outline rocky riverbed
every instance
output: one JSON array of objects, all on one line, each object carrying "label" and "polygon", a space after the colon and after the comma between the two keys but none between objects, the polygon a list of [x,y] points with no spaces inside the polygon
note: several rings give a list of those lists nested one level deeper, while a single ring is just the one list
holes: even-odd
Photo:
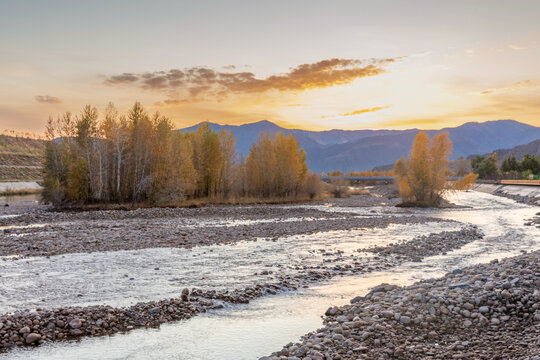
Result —
[{"label": "rocky riverbed", "polygon": [[[127,211],[115,210],[102,210],[78,212],[59,212],[44,208],[38,208],[27,212],[0,217],[0,256],[47,256],[71,253],[85,253],[105,251],[132,250],[150,248],[188,248],[199,246],[217,244],[229,244],[241,241],[251,241],[263,238],[273,240],[286,236],[336,230],[346,230],[360,228],[384,228],[391,224],[412,224],[442,221],[428,216],[416,216],[405,213],[391,216],[380,214],[360,214],[352,212],[333,212],[325,211],[315,208],[322,203],[313,203],[306,207],[270,205],[232,206],[211,206],[193,209],[177,208],[145,208]],[[346,199],[333,199],[323,202],[334,206],[364,207],[385,204],[390,193],[386,190],[363,196],[356,196]]]},{"label": "rocky riverbed", "polygon": [[[537,226],[522,226],[537,213],[535,209],[509,200],[478,193],[455,194],[452,198],[459,207],[441,210],[394,208],[390,194],[375,189],[369,194],[342,199],[291,205],[212,206],[193,209],[143,209],[127,211],[52,212],[40,206],[21,212],[10,206],[10,213],[0,213],[0,248],[15,256],[0,257],[0,358],[65,358],[66,354],[75,353],[84,358],[96,354],[105,359],[123,358],[148,352],[148,345],[157,356],[205,359],[253,359],[267,354],[321,325],[319,316],[331,305],[328,319],[342,315],[339,305],[354,297],[354,303],[363,301],[368,288],[382,282],[409,284],[419,279],[439,276],[453,269],[519,253],[520,249],[538,249]],[[213,343],[204,336],[204,323],[234,335],[223,344],[223,334]],[[264,341],[247,333],[266,325],[275,331],[266,333]],[[262,304],[281,304],[269,314],[260,314]],[[109,342],[116,344],[114,354],[107,351]],[[467,287],[461,284],[453,289],[458,292]],[[357,353],[371,359],[370,352]],[[286,322],[294,322],[295,333]],[[305,309],[300,317],[295,308]],[[239,312],[246,316],[237,323]],[[390,292],[398,288],[385,286]],[[223,353],[223,346],[232,351]],[[348,355],[340,352],[335,358]],[[415,317],[402,311],[414,321]]]},{"label": "rocky riverbed", "polygon": [[515,257],[461,269],[457,269],[442,278],[422,281],[406,287],[383,284],[374,288],[367,295],[353,299],[350,305],[330,308],[326,311],[323,328],[303,336],[300,343],[286,345],[282,350],[261,359],[302,359],[306,360],[333,359],[540,359],[540,250]]},{"label": "rocky riverbed", "polygon": [[[191,289],[184,289],[180,298],[136,304],[126,308],[117,308],[109,306],[68,307],[50,310],[40,308],[33,310],[0,315],[0,347],[7,348],[15,346],[34,345],[46,342],[70,339],[82,336],[96,336],[128,331],[140,327],[156,327],[163,323],[187,319],[201,312],[218,309],[226,305],[246,303],[253,299],[266,295],[274,295],[279,292],[295,290],[301,287],[306,288],[318,282],[347,274],[367,273],[391,268],[407,261],[420,261],[423,257],[444,253],[449,250],[458,248],[483,236],[476,227],[467,227],[458,231],[446,232],[418,237],[410,241],[386,246],[357,250],[358,257],[347,258],[347,263],[343,264],[343,256],[342,252],[328,253],[321,265],[300,269],[295,276],[278,274],[278,281],[271,283],[260,283],[246,288],[220,292],[211,290]],[[375,253],[375,257],[365,257],[365,252]]]}]

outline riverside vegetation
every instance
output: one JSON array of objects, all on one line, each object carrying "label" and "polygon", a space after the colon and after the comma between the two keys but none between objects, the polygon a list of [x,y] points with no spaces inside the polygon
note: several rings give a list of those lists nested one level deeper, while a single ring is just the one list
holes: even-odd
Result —
[{"label": "riverside vegetation", "polygon": [[236,140],[231,132],[223,129],[219,134],[206,124],[201,125],[196,131],[185,133],[174,131],[171,121],[157,112],[151,117],[137,101],[126,115],[120,115],[113,105],[109,104],[101,120],[95,107],[86,106],[77,117],[68,112],[55,119],[49,118],[46,133],[47,143],[45,152],[43,200],[57,205],[99,203],[122,203],[162,205],[177,205],[189,200],[199,200],[203,202],[223,202],[249,198],[260,199],[287,199],[314,198],[321,187],[317,174],[309,174],[306,164],[306,155],[292,135],[261,133],[245,159],[237,154],[235,146]]},{"label": "riverside vegetation", "polygon": [[449,157],[451,155],[452,143],[448,137],[448,133],[444,132],[436,135],[430,140],[427,132],[420,132],[415,137],[411,150],[410,155],[406,161],[403,156],[394,164],[394,172],[400,195],[404,201],[402,206],[436,207],[442,205],[444,192],[451,190],[465,190],[472,186],[477,178],[476,174],[466,174],[462,179],[452,182],[446,180],[451,173]]}]

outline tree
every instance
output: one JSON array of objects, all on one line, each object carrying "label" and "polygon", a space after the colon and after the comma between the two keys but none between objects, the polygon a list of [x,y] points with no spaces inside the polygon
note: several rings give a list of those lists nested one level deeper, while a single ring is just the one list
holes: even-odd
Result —
[{"label": "tree", "polygon": [[482,166],[484,176],[495,176],[499,174],[498,167],[498,157],[496,153],[493,153],[487,158],[483,161]]},{"label": "tree", "polygon": [[230,131],[222,129],[219,134],[219,140],[221,156],[221,164],[219,170],[219,180],[218,193],[225,198],[229,197],[233,184],[233,173],[237,160],[236,147],[236,140]]},{"label": "tree", "polygon": [[431,187],[431,170],[430,172],[431,155],[429,147],[429,138],[426,132],[421,132],[416,135],[411,149],[411,153],[408,160],[408,173],[409,185],[416,201],[422,203],[428,200]]},{"label": "tree", "polygon": [[246,175],[248,192],[253,195],[261,195],[264,197],[287,197],[296,196],[302,189],[305,185],[305,180],[307,175],[306,154],[299,146],[295,138],[291,135],[286,136],[282,132],[278,132],[273,137],[267,132],[260,134],[257,140],[253,145],[246,160]]},{"label": "tree", "polygon": [[463,158],[465,157],[460,157],[454,161],[454,167],[453,165],[454,174],[455,176],[462,177],[471,172],[472,168],[471,167],[471,160]]},{"label": "tree", "polygon": [[540,172],[540,160],[537,155],[526,154],[523,158],[520,164],[520,167],[522,171],[529,171],[533,174],[539,174]]},{"label": "tree", "polygon": [[406,161],[403,156],[394,164],[394,173],[397,180],[398,189],[401,197],[407,201],[411,200],[412,195],[412,191],[409,185],[408,171]]},{"label": "tree", "polygon": [[113,105],[109,103],[101,119],[96,108],[86,105],[78,117],[73,117],[70,113],[66,113],[54,120],[50,117],[46,132],[47,142],[43,167],[44,177],[43,200],[59,205],[98,202],[123,202],[175,205],[187,199],[208,197],[214,199],[251,195],[257,198],[267,198],[276,197],[289,198],[307,194],[311,196],[318,191],[315,176],[311,176],[309,187],[306,181],[308,173],[305,154],[292,135],[261,133],[246,161],[237,155],[235,138],[231,132],[223,130],[219,134],[204,123],[195,131],[184,133],[173,130],[173,123],[167,118],[157,113],[150,116],[139,102],[135,102],[126,115],[120,115]]},{"label": "tree", "polygon": [[430,184],[431,186],[429,203],[439,203],[439,198],[441,193],[444,188],[447,178],[450,174],[449,162],[449,158],[451,154],[452,144],[448,137],[448,133],[445,132],[433,136],[430,149],[430,171],[431,179]]},{"label": "tree", "polygon": [[471,163],[472,169],[474,173],[479,175],[480,179],[484,177],[484,157],[480,156],[481,155],[477,155],[472,159]]},{"label": "tree", "polygon": [[516,172],[520,171],[520,165],[516,159],[514,154],[512,154],[512,155],[504,159],[501,165],[501,171],[504,173]]},{"label": "tree", "polygon": [[194,161],[195,168],[198,174],[198,193],[200,197],[211,197],[215,196],[218,185],[218,179],[222,160],[219,137],[217,133],[211,129],[207,122],[199,126],[195,134]]},{"label": "tree", "polygon": [[310,199],[312,199],[319,195],[322,191],[322,182],[320,179],[319,175],[315,173],[309,173],[306,178],[306,181],[305,190]]},{"label": "tree", "polygon": [[131,200],[134,203],[146,198],[151,187],[152,179],[151,169],[153,144],[152,143],[153,127],[148,115],[140,103],[136,102],[133,106],[128,114],[130,132],[130,136],[128,144],[130,151],[130,158]]},{"label": "tree", "polygon": [[477,178],[478,178],[478,174],[470,173],[468,173],[462,178],[455,181],[451,184],[451,188],[454,190],[462,191],[470,189],[475,183]]},{"label": "tree", "polygon": [[444,191],[450,187],[447,183],[447,178],[450,173],[449,163],[449,158],[452,144],[446,132],[435,135],[430,142],[429,138],[426,132],[420,132],[415,136],[409,157],[406,161],[402,156],[394,165],[394,172],[399,189],[400,195],[404,201],[409,202],[422,206],[435,206],[439,205]]},{"label": "tree", "polygon": [[110,157],[109,164],[110,168],[109,168],[111,184],[109,186],[109,191],[111,195],[111,199],[118,201],[122,198],[122,182],[124,169],[123,168],[123,163],[129,137],[129,132],[127,120],[125,116],[119,116],[118,112],[112,103],[108,103],[105,113],[105,118],[102,124],[101,123],[102,132],[109,146]]}]

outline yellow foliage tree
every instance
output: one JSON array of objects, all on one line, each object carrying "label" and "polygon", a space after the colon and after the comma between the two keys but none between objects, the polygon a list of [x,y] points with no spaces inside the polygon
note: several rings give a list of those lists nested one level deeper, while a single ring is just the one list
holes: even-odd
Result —
[{"label": "yellow foliage tree", "polygon": [[415,136],[409,157],[406,161],[402,156],[394,165],[394,172],[400,195],[404,201],[411,202],[421,206],[437,206],[441,202],[443,191],[452,187],[448,185],[447,178],[451,172],[449,166],[449,157],[451,153],[452,144],[446,132],[435,135],[430,142],[429,135],[425,132],[420,132]]},{"label": "yellow foliage tree", "polygon": [[[136,102],[125,116],[119,114],[112,104],[108,105],[101,121],[95,107],[86,106],[79,116],[74,117],[69,113],[48,122],[46,136],[48,140],[45,153],[43,199],[58,205],[98,202],[123,202],[175,205],[187,199],[201,198],[224,199],[231,197],[251,195],[257,198],[290,198],[307,193],[306,184],[307,169],[305,152],[301,149],[292,135],[261,133],[246,161],[236,153],[236,141],[231,131],[223,130],[218,134],[208,123],[201,124],[196,131],[184,133],[173,130],[173,124],[169,119],[157,113],[149,115],[140,103]],[[311,192],[317,187],[312,178]]]},{"label": "yellow foliage tree", "polygon": [[289,197],[297,195],[305,185],[305,180],[308,172],[305,152],[299,148],[298,144],[293,135],[286,136],[281,132],[277,132],[273,138],[269,133],[263,133],[253,145],[246,160],[246,171],[248,191],[253,195],[261,194],[265,197]]}]

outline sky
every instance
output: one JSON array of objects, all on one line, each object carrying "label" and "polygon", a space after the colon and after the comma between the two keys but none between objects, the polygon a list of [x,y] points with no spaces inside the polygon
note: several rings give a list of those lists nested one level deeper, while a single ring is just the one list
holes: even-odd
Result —
[{"label": "sky", "polygon": [[110,101],[123,113],[138,100],[152,113],[158,111],[167,116],[180,128],[207,121],[223,124],[238,124],[267,120],[286,127],[319,130],[338,128],[345,129],[415,128],[434,129],[459,125],[466,122],[513,119],[540,127],[540,1],[459,1],[388,1],[321,1],[317,0],[301,1],[158,1],[29,1],[1,0],[0,5],[0,128],[42,133],[47,119],[68,111],[77,114],[87,103],[103,111]]}]

